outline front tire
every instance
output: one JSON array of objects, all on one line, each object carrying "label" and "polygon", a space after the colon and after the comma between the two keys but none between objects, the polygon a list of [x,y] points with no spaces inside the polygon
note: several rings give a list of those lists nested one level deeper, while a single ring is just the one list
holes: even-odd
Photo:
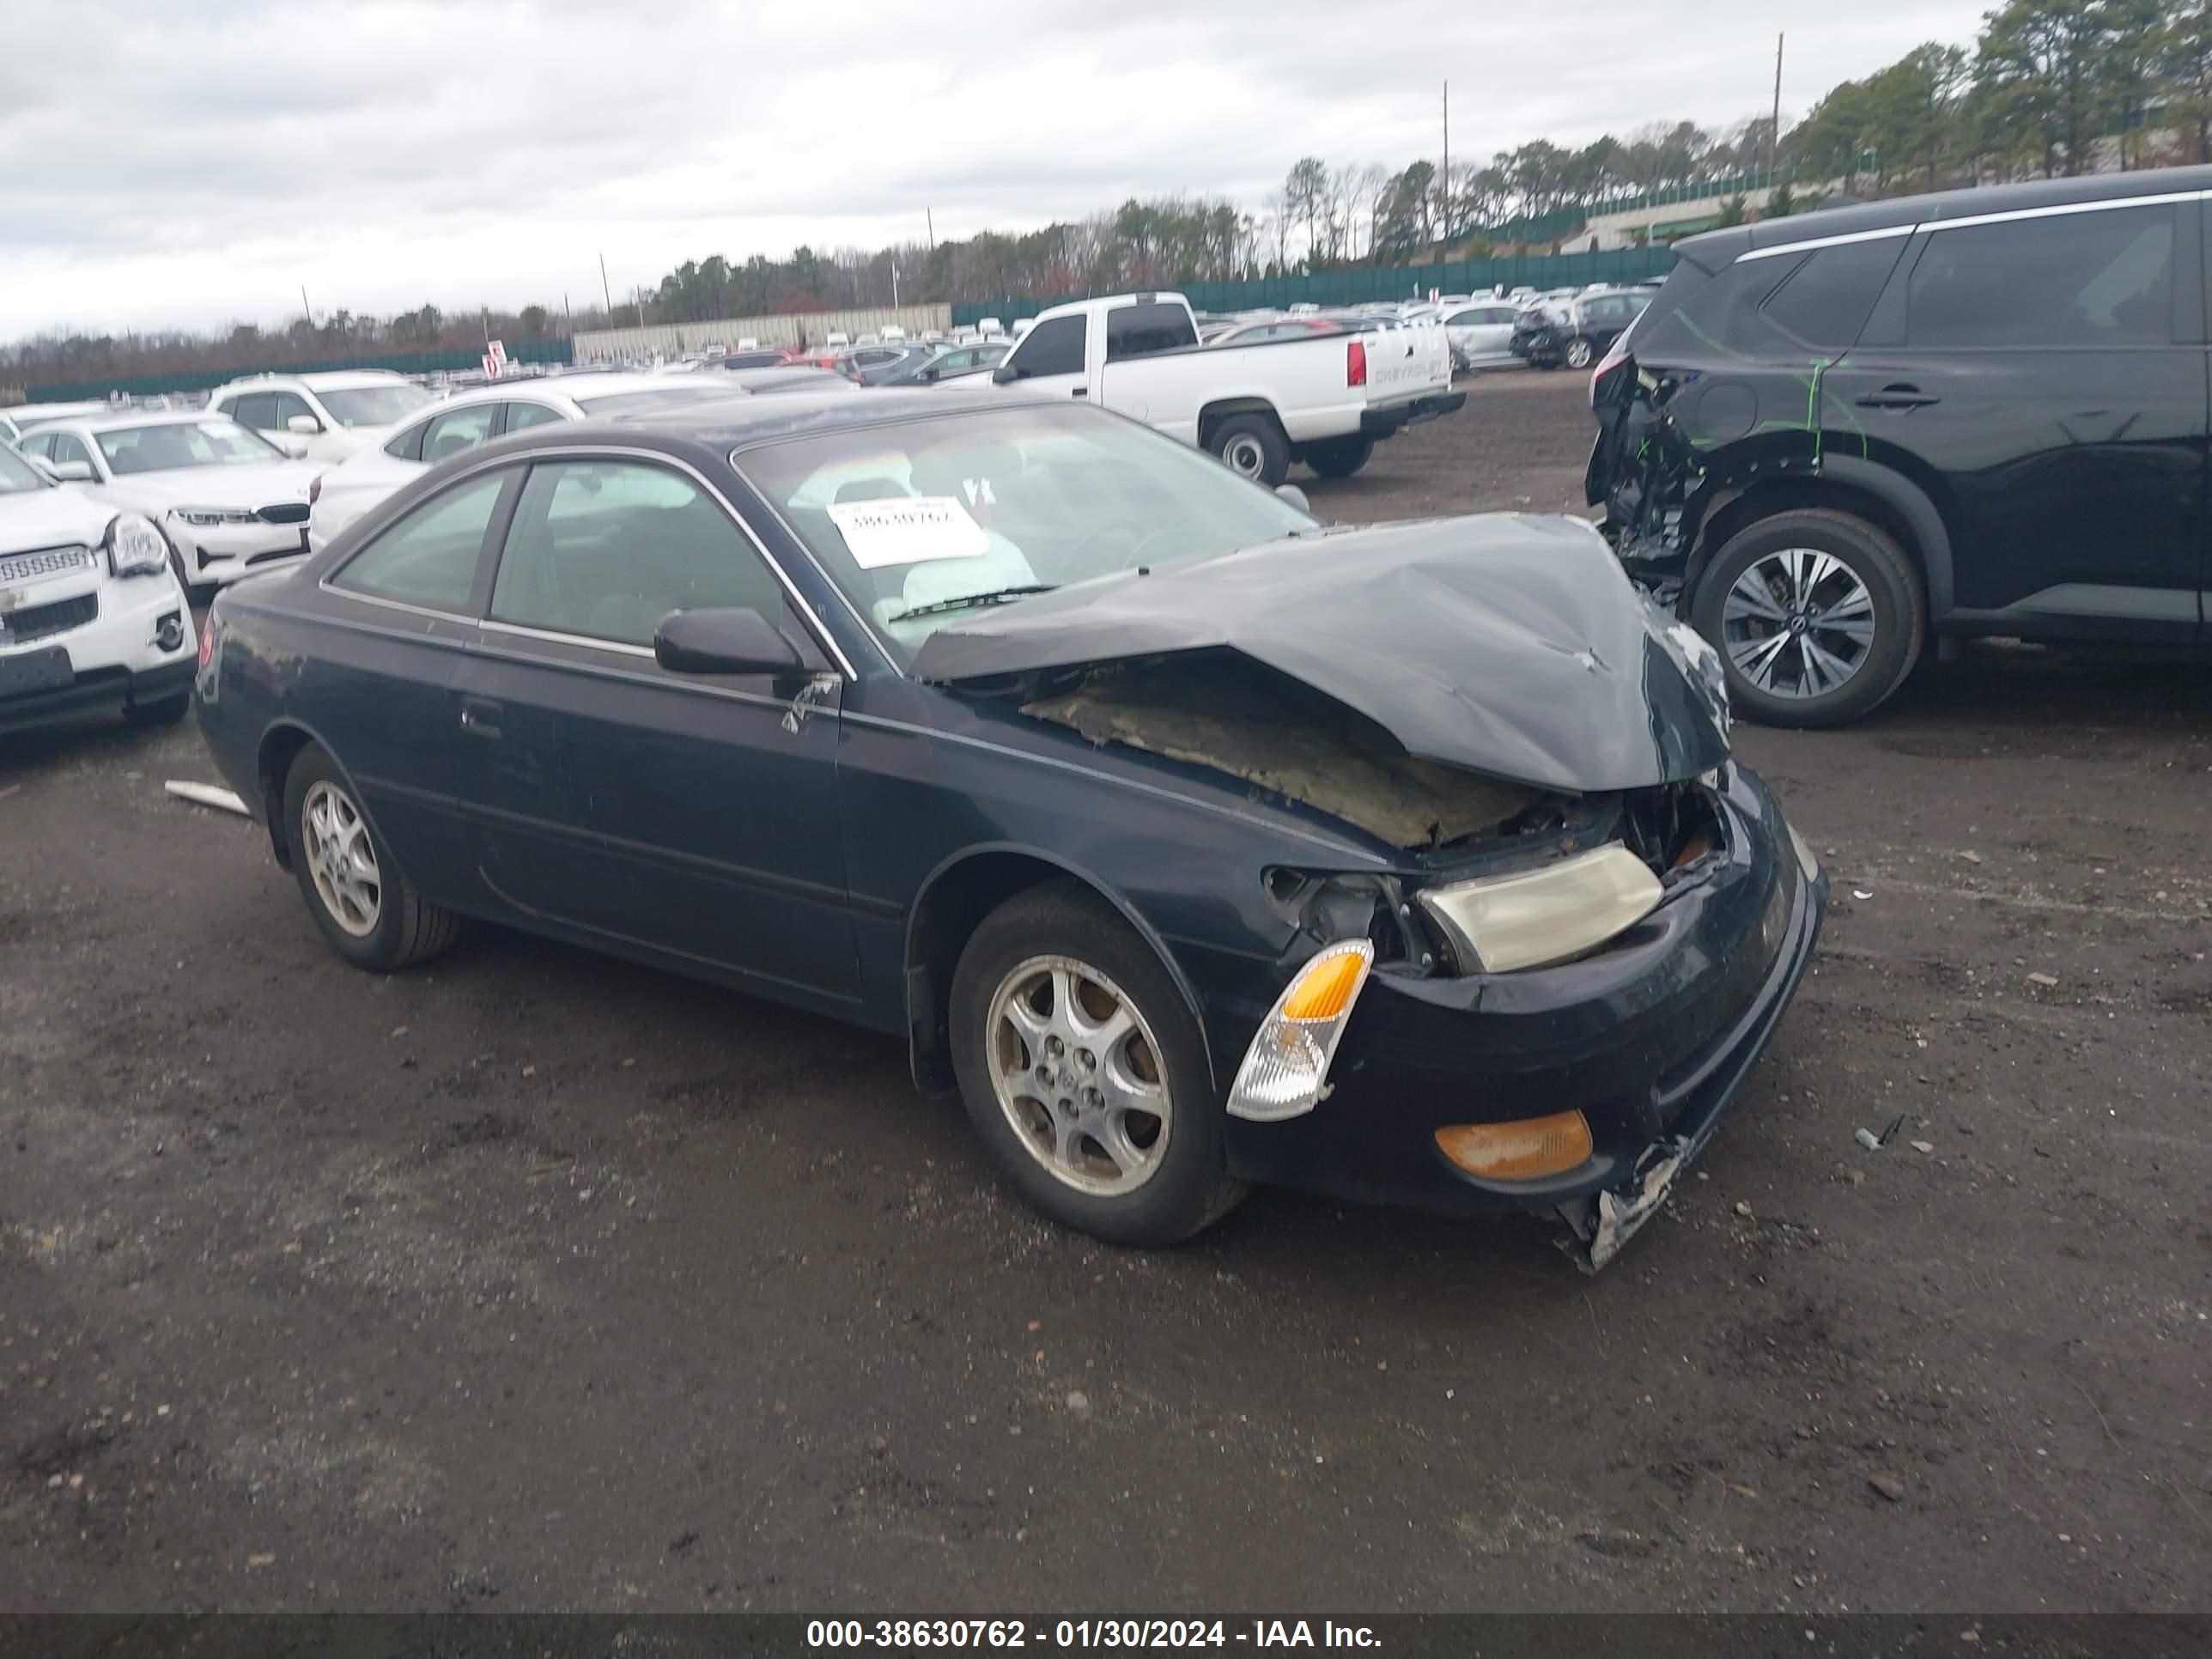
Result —
[{"label": "front tire", "polygon": [[1289,467],[1289,444],[1278,422],[1267,415],[1244,414],[1228,416],[1214,429],[1208,447],[1231,471],[1271,489],[1283,483]]},{"label": "front tire", "polygon": [[1333,479],[1346,478],[1358,472],[1371,458],[1374,447],[1372,440],[1349,440],[1310,447],[1306,453],[1307,463],[1318,476]]},{"label": "front tire", "polygon": [[1565,361],[1568,368],[1579,370],[1589,368],[1594,361],[1595,354],[1593,343],[1585,337],[1577,336],[1567,343],[1565,350]]},{"label": "front tire", "polygon": [[323,749],[311,744],[301,750],[289,770],[284,792],[284,823],[292,867],[311,915],[333,951],[354,965],[373,972],[392,971],[434,957],[449,946],[459,932],[459,918],[416,895],[359,806],[351,785]]},{"label": "front tire", "polygon": [[1170,1245],[1200,1231],[1243,1196],[1243,1186],[1225,1178],[1223,1103],[1213,1089],[1198,1024],[1158,957],[1119,915],[1079,882],[1058,880],[1016,896],[984,920],[964,949],[952,982],[950,1013],[954,1066],[969,1115],[997,1170],[1035,1208],[1056,1223],[1120,1246]]},{"label": "front tire", "polygon": [[1853,515],[1829,509],[1800,509],[1761,519],[1735,535],[1721,548],[1698,580],[1691,611],[1691,623],[1721,653],[1734,707],[1762,724],[1803,727],[1835,727],[1864,717],[1897,690],[1920,656],[1926,633],[1925,605],[1917,574],[1902,549],[1887,532]]}]

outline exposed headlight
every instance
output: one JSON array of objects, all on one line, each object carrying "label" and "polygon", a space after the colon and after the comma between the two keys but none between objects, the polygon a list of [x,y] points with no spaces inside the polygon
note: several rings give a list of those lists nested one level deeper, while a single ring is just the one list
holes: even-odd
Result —
[{"label": "exposed headlight", "polygon": [[1327,1073],[1373,959],[1373,945],[1364,939],[1350,939],[1328,945],[1310,958],[1279,999],[1249,1048],[1230,1094],[1227,1109],[1231,1115],[1256,1121],[1292,1117],[1312,1109],[1325,1094]]},{"label": "exposed headlight", "polygon": [[1465,971],[1509,972],[1569,961],[1613,938],[1657,908],[1663,892],[1657,875],[1626,847],[1616,843],[1534,869],[1431,889],[1416,896],[1424,910],[1451,939]]},{"label": "exposed headlight", "polygon": [[259,522],[258,514],[251,509],[210,507],[180,507],[172,509],[173,514],[185,524],[198,527],[210,527],[222,526],[249,525]]},{"label": "exposed headlight", "polygon": [[170,545],[153,522],[134,513],[119,515],[110,525],[104,544],[112,571],[118,577],[157,574],[168,567]]}]

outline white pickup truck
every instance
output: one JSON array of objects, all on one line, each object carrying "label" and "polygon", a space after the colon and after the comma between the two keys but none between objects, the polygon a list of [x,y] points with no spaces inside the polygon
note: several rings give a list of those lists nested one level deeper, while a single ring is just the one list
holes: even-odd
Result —
[{"label": "white pickup truck", "polygon": [[[1320,332],[1222,347],[1201,348],[1190,306],[1180,293],[1127,294],[1069,303],[1045,311],[989,377],[988,385],[1085,398],[1214,453],[1235,471],[1272,487],[1282,482],[1291,463],[1302,461],[1324,477],[1347,477],[1366,463],[1375,443],[1405,427],[1458,410],[1467,394],[1451,390],[1450,347],[1443,329],[1433,326],[1381,327],[1361,332]],[[950,385],[963,389],[986,383],[980,374]]]}]

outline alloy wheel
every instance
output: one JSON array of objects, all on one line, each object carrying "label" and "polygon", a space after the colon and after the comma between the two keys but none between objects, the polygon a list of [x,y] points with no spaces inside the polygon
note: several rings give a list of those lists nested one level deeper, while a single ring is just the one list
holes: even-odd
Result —
[{"label": "alloy wheel", "polygon": [[301,804],[302,853],[317,893],[332,920],[349,935],[363,938],[374,931],[380,915],[382,882],[365,819],[344,792],[328,780],[316,781],[307,791]]},{"label": "alloy wheel", "polygon": [[1832,695],[1850,681],[1868,661],[1876,633],[1873,601],[1868,586],[1846,564],[1831,554],[1813,549],[1790,548],[1763,555],[1740,574],[1724,598],[1722,622],[1724,648],[1738,672],[1757,690],[1777,697],[1801,699]]},{"label": "alloy wheel", "polygon": [[1158,1171],[1172,1131],[1172,1106],[1154,1035],[1135,1003],[1101,971],[1070,956],[1031,957],[1004,976],[989,1002],[987,1055],[998,1103],[1024,1147],[1056,1179],[1083,1194],[1109,1197],[1133,1192]]}]

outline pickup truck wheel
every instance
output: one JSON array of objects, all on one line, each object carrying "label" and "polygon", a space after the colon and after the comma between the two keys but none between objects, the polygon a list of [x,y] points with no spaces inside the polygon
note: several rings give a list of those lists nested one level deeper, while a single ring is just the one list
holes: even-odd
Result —
[{"label": "pickup truck wheel", "polygon": [[336,952],[356,967],[376,972],[392,971],[440,953],[459,935],[460,919],[419,896],[353,799],[352,787],[326,751],[310,743],[294,760],[285,784],[283,832],[289,838],[292,867],[314,922]]},{"label": "pickup truck wheel", "polygon": [[1898,690],[1919,657],[1927,629],[1920,583],[1907,555],[1888,534],[1856,516],[1826,508],[1779,513],[1747,526],[1723,546],[1698,580],[1691,610],[1692,624],[1720,651],[1734,708],[1763,724],[1817,728],[1847,724],[1869,713]]},{"label": "pickup truck wheel", "polygon": [[1358,471],[1371,457],[1374,447],[1372,440],[1346,440],[1309,447],[1305,456],[1306,462],[1316,474],[1328,478],[1346,478]]},{"label": "pickup truck wheel", "polygon": [[1271,488],[1282,483],[1289,468],[1289,444],[1277,422],[1269,416],[1254,413],[1230,416],[1215,428],[1209,447],[1219,459],[1239,475]]},{"label": "pickup truck wheel", "polygon": [[1589,368],[1595,359],[1595,349],[1591,341],[1583,337],[1577,336],[1569,341],[1565,349],[1565,362],[1570,368],[1581,369]]},{"label": "pickup truck wheel", "polygon": [[969,1116],[998,1171],[1032,1206],[1056,1223],[1118,1245],[1170,1245],[1201,1230],[1237,1202],[1245,1189],[1225,1176],[1224,1103],[1213,1090],[1197,1024],[1158,957],[1122,919],[1081,884],[1063,879],[1019,893],[981,921],[963,951],[953,979],[949,1012],[954,1066]]}]

